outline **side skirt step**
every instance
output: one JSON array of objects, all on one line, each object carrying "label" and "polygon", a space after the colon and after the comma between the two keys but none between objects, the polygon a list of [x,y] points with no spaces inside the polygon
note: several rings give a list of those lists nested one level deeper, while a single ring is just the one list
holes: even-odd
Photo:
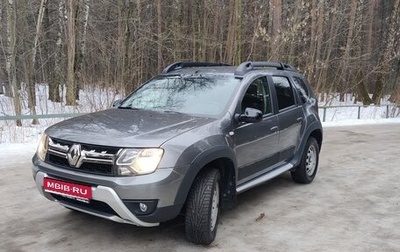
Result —
[{"label": "side skirt step", "polygon": [[237,188],[237,192],[238,194],[261,184],[278,176],[285,172],[290,170],[294,168],[294,167],[291,163],[287,163],[287,164],[268,172],[245,183],[238,186]]}]

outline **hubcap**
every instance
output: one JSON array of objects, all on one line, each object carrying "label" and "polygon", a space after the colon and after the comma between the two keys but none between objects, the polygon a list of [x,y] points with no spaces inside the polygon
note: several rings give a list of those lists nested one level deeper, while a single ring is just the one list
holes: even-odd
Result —
[{"label": "hubcap", "polygon": [[317,156],[316,148],[312,145],[308,148],[306,160],[306,172],[308,176],[312,176],[314,173],[316,168]]},{"label": "hubcap", "polygon": [[215,189],[214,189],[212,201],[211,216],[211,230],[212,232],[215,228],[217,221],[219,205],[219,183],[216,183]]}]

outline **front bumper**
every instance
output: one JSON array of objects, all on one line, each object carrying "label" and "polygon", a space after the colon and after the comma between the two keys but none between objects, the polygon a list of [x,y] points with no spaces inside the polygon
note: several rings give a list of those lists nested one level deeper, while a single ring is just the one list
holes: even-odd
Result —
[{"label": "front bumper", "polygon": [[92,187],[92,200],[94,200],[105,203],[113,209],[117,215],[108,214],[93,210],[89,208],[82,207],[78,207],[56,199],[50,193],[43,191],[43,182],[44,178],[49,176],[47,174],[42,172],[38,172],[35,177],[36,185],[41,194],[50,200],[59,202],[60,204],[72,209],[76,210],[107,219],[117,222],[131,224],[139,226],[149,227],[158,226],[160,223],[149,223],[139,220],[125,205],[112,188],[101,186]]},{"label": "front bumper", "polygon": [[[180,212],[184,202],[175,202],[177,193],[183,177],[172,170],[174,169],[161,169],[154,174],[150,175],[134,177],[112,177],[95,175],[59,168],[40,161],[34,157],[33,175],[37,188],[42,195],[51,201],[55,201],[66,207],[89,214],[117,222],[131,224],[139,226],[148,227],[158,226],[160,222],[166,221],[175,218]],[[45,177],[89,185],[92,191],[92,198],[89,204],[44,191],[43,183]],[[134,210],[139,201],[153,204],[151,212],[145,214],[141,214]]]}]

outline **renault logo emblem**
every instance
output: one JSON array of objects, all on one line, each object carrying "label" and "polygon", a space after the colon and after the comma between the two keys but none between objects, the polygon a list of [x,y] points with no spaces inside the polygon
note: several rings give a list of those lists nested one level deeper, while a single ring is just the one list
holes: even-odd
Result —
[{"label": "renault logo emblem", "polygon": [[70,165],[70,166],[74,167],[79,168],[81,164],[81,162],[79,162],[81,158],[81,145],[77,144],[74,144],[69,150],[67,156],[68,161]]}]

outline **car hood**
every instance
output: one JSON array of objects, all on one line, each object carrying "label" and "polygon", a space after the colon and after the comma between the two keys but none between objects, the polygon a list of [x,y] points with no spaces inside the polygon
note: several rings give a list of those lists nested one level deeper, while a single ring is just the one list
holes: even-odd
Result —
[{"label": "car hood", "polygon": [[110,109],[102,111],[88,114],[69,119],[56,124],[48,128],[45,132],[51,137],[79,143],[87,143],[95,145],[122,147],[158,147],[166,141],[172,138],[190,130],[216,120],[211,118],[195,117],[184,114],[142,110]]}]

